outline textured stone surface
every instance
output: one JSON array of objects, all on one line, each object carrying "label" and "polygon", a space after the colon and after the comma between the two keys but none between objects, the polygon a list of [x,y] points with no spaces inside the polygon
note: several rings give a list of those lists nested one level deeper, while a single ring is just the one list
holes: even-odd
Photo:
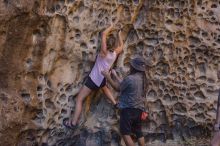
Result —
[{"label": "textured stone surface", "polygon": [[217,82],[216,70],[220,60],[220,28],[219,24],[220,14],[220,2],[216,0],[109,0],[24,0],[17,1],[12,0],[0,0],[0,133],[0,145],[8,146],[15,145],[22,146],[51,145],[64,146],[79,145],[95,146],[99,145],[106,146],[114,146],[123,145],[118,129],[118,116],[101,92],[93,94],[86,99],[84,107],[84,113],[81,118],[81,126],[75,133],[62,127],[62,119],[69,116],[73,112],[75,104],[75,98],[85,78],[93,66],[96,55],[100,47],[100,33],[110,24],[111,20],[120,19],[112,33],[116,35],[117,31],[122,28],[125,42],[124,52],[119,58],[116,65],[124,74],[128,71],[128,60],[138,54],[150,60],[154,66],[149,70],[149,88],[146,96],[150,113],[148,122],[143,123],[145,136],[147,142],[174,140],[186,140],[192,138],[209,138],[215,118],[217,93],[219,86]]}]

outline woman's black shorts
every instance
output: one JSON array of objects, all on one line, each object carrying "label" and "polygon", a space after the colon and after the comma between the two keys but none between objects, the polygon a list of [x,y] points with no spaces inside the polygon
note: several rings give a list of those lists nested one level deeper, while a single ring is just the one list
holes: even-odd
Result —
[{"label": "woman's black shorts", "polygon": [[104,87],[106,84],[106,79],[104,78],[100,86],[98,87],[92,80],[89,76],[88,77],[85,83],[85,86],[92,90],[98,90],[100,88]]},{"label": "woman's black shorts", "polygon": [[134,108],[124,108],[126,109],[122,109],[120,115],[120,131],[122,135],[131,135],[133,133],[135,134],[137,138],[141,138],[143,135],[141,128],[141,116],[142,110]]}]

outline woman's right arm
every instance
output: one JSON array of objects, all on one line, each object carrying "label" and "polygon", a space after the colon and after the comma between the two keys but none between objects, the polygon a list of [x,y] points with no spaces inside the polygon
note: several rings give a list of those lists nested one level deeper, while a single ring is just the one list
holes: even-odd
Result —
[{"label": "woman's right arm", "polygon": [[102,56],[106,56],[107,52],[107,37],[109,33],[112,29],[113,28],[113,24],[111,24],[107,29],[102,32],[102,36],[101,41],[102,39],[101,44],[101,53],[100,51],[101,55]]}]

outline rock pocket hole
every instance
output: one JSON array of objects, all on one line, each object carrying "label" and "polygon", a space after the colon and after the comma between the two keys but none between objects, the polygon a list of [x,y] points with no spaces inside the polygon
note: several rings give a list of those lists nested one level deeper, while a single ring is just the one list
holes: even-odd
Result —
[{"label": "rock pocket hole", "polygon": [[212,8],[216,8],[219,7],[215,4],[212,4],[211,7]]},{"label": "rock pocket hole", "polygon": [[20,94],[22,98],[25,102],[30,102],[31,98],[29,93],[24,92]]},{"label": "rock pocket hole", "polygon": [[66,95],[64,94],[62,94],[59,99],[59,101],[64,102],[66,99]]},{"label": "rock pocket hole", "polygon": [[50,99],[46,99],[45,102],[46,109],[47,108],[54,110],[56,109],[55,105],[54,104]]}]

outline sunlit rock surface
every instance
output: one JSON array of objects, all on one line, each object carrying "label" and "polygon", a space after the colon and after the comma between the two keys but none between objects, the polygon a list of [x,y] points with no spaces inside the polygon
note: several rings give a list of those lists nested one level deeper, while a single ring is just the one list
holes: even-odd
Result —
[{"label": "sunlit rock surface", "polygon": [[[149,70],[147,100],[150,114],[147,122],[143,123],[146,142],[160,141],[165,143],[170,140],[184,141],[193,138],[198,139],[202,138],[209,139],[216,114],[216,103],[219,85],[217,81],[216,70],[220,60],[220,2],[215,0],[110,0],[19,0],[0,0],[0,133],[0,146],[7,146],[87,146],[118,146],[123,144],[118,128],[118,114],[104,96],[102,92],[97,92],[90,95],[85,102],[82,116],[80,120],[80,127],[75,131],[68,130],[62,126],[63,118],[68,117],[74,112],[75,98],[86,77],[89,73],[94,63],[97,53],[100,48],[100,33],[114,20],[119,19],[112,34],[116,35],[121,28],[125,44],[123,54],[119,57],[115,65],[124,75],[128,70],[128,63],[131,58],[137,55],[142,55],[153,65]],[[115,97],[119,94],[115,92]]]}]

